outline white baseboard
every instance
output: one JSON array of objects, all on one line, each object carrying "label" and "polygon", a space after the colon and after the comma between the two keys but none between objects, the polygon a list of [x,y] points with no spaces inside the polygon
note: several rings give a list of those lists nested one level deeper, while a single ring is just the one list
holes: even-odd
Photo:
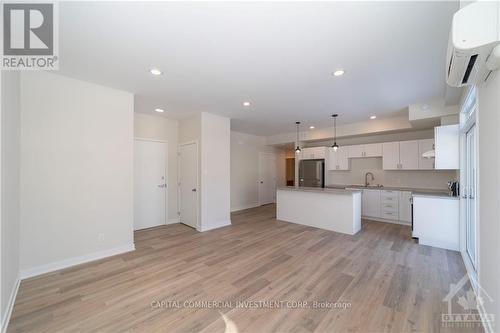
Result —
[{"label": "white baseboard", "polygon": [[203,227],[203,226],[197,231],[203,232],[216,229],[227,226],[231,225],[231,220],[226,220],[224,221],[220,221],[213,223],[209,226],[207,227]]},{"label": "white baseboard", "polygon": [[231,208],[231,212],[234,212],[247,209],[258,207],[260,206],[258,202],[256,203],[249,203],[232,207]]},{"label": "white baseboard", "polygon": [[21,280],[19,276],[17,277],[14,287],[11,291],[10,297],[9,297],[5,312],[2,316],[1,321],[1,333],[5,333],[7,331],[7,327],[9,323],[12,312],[17,295],[19,289],[20,283]]},{"label": "white baseboard", "polygon": [[136,250],[135,249],[135,245],[133,244],[128,244],[114,248],[96,252],[89,254],[59,261],[44,265],[38,266],[33,268],[22,270],[20,275],[22,280],[43,274],[66,268],[85,263],[97,260],[116,255]]},{"label": "white baseboard", "polygon": [[166,225],[174,224],[179,223],[180,223],[180,220],[178,216],[177,218],[169,219],[167,221]]}]

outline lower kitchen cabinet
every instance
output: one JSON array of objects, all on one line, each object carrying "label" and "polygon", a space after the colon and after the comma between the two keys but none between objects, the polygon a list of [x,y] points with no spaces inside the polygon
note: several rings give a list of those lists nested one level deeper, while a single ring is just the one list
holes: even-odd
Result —
[{"label": "lower kitchen cabinet", "polygon": [[368,217],[379,218],[381,217],[380,194],[380,190],[372,189],[364,189],[362,195],[362,215]]},{"label": "lower kitchen cabinet", "polygon": [[459,199],[454,197],[421,196],[417,195],[413,197],[413,211],[414,215],[413,224],[413,237],[419,238],[419,244],[437,247],[452,250],[459,251]]},{"label": "lower kitchen cabinet", "polygon": [[408,191],[399,191],[399,220],[406,223],[410,224],[411,222],[411,204],[412,192]]},{"label": "lower kitchen cabinet", "polygon": [[410,200],[412,196],[412,192],[408,191],[370,189],[364,189],[362,197],[362,216],[369,219],[371,218],[384,220],[404,224],[411,224],[411,204]]}]

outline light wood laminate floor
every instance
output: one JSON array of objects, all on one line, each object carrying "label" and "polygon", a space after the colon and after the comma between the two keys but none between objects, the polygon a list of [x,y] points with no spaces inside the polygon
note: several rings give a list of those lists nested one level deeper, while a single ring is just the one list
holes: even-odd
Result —
[{"label": "light wood laminate floor", "polygon": [[[276,220],[274,204],[232,214],[232,226],[202,233],[180,224],[159,227],[135,232],[136,251],[22,281],[8,330],[14,332],[222,332],[284,332],[304,332],[453,331],[475,331],[469,328],[455,329],[443,328],[440,319],[448,307],[442,300],[448,292],[450,283],[456,283],[465,275],[465,268],[459,253],[420,245],[410,239],[410,227],[363,220],[363,229],[355,237]],[[328,306],[337,303],[347,308],[312,309],[314,301]],[[214,308],[196,308],[194,301],[215,301]],[[254,301],[249,308],[236,301]],[[259,301],[275,301],[266,304]]]}]

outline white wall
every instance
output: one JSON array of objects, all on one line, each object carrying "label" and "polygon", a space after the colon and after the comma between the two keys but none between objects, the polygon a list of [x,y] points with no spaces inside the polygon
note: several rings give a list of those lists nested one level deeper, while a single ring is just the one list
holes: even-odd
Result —
[{"label": "white wall", "polygon": [[130,250],[133,246],[133,94],[41,71],[27,71],[21,74],[21,268],[24,274],[32,274],[79,260],[113,252]]},{"label": "white wall", "polygon": [[[407,131],[405,132],[382,134],[365,136],[361,136],[342,138],[337,139],[337,143],[344,146],[347,145],[351,145],[375,143],[411,140],[428,139],[434,137],[434,130],[432,127],[431,129]],[[308,143],[304,144],[305,147],[324,146],[331,146],[333,143],[331,139],[330,140],[320,141]]]},{"label": "white wall", "polygon": [[495,332],[500,329],[500,285],[500,175],[500,71],[495,71],[490,75],[489,79],[478,87],[478,110],[477,129],[479,149],[478,173],[479,225],[479,282],[481,286],[493,299],[493,303],[486,301],[485,306],[486,313],[495,314]]},{"label": "white wall", "polygon": [[285,158],[284,153],[271,146],[267,146],[265,137],[261,137],[243,133],[231,131],[231,211],[235,211],[258,206],[259,202],[258,194],[259,182],[259,152],[275,153],[277,158],[277,171],[278,185],[283,185],[285,172]]},{"label": "white wall", "polygon": [[179,221],[177,213],[178,209],[177,174],[178,160],[177,156],[178,144],[178,133],[179,121],[168,119],[164,117],[134,112],[134,136],[137,138],[143,138],[156,140],[167,141],[168,151],[167,171],[168,209],[168,220],[170,223]]},{"label": "white wall", "polygon": [[1,71],[1,78],[1,177],[0,181],[1,187],[0,218],[1,226],[0,230],[1,238],[0,242],[1,246],[1,275],[0,315],[2,327],[6,324],[12,305],[19,277],[19,262],[20,202],[20,179],[19,168],[20,158],[19,154],[20,148],[20,121],[19,98],[19,73],[15,71]]},{"label": "white wall", "polygon": [[[340,123],[337,124],[337,137],[340,138],[352,136],[363,136],[374,135],[382,133],[408,131],[416,130],[414,129],[409,121],[407,115],[395,117],[371,120],[348,124],[342,124],[339,116]],[[331,120],[325,119],[325,127],[317,128],[314,130],[304,130],[300,132],[300,141],[324,140],[331,139],[333,135],[332,123]],[[266,137],[267,144],[284,144],[296,141],[296,133],[291,125],[291,132]]]},{"label": "white wall", "polygon": [[201,230],[208,230],[230,224],[230,148],[230,119],[204,112],[201,115]]},{"label": "white wall", "polygon": [[179,121],[179,129],[178,140],[179,144],[195,141],[199,142],[201,139],[201,113],[193,116],[183,119]]}]

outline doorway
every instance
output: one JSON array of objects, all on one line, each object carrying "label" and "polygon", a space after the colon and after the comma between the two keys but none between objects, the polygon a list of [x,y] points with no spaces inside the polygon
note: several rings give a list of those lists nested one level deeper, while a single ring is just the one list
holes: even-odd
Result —
[{"label": "doorway", "polygon": [[195,142],[188,143],[179,145],[179,200],[180,222],[193,228],[198,228],[198,188],[198,144]]},{"label": "doorway", "polygon": [[276,155],[272,153],[259,153],[259,187],[258,191],[259,199],[259,205],[263,205],[267,204],[274,203],[276,198]]},{"label": "doorway", "polygon": [[166,224],[167,208],[167,179],[166,164],[168,152],[166,142],[138,139],[134,140],[134,230],[144,229]]}]

